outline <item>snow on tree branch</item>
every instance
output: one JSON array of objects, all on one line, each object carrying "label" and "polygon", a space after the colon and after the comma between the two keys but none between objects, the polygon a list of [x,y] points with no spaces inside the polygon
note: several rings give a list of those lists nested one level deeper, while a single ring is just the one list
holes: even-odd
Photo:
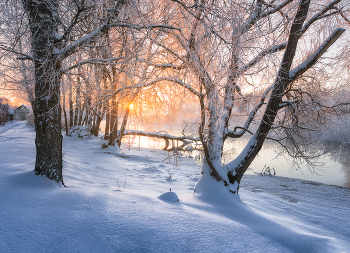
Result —
[{"label": "snow on tree branch", "polygon": [[335,8],[338,12],[340,15],[345,21],[346,22],[350,25],[350,21],[344,14],[341,10],[341,9],[335,7]]},{"label": "snow on tree branch", "polygon": [[168,81],[173,82],[182,86],[189,90],[190,92],[199,97],[200,95],[195,89],[188,84],[184,83],[181,79],[174,77],[160,77],[147,84],[147,86],[148,86],[156,83],[162,81]]},{"label": "snow on tree branch", "polygon": [[122,135],[135,135],[149,137],[159,138],[167,140],[175,140],[182,141],[184,145],[182,146],[190,144],[194,142],[198,142],[201,140],[198,138],[187,136],[178,136],[170,135],[166,133],[161,133],[149,132],[137,130],[125,130],[124,134]]},{"label": "snow on tree branch", "polygon": [[337,4],[343,0],[335,0],[326,6],[317,13],[306,22],[303,27],[301,31],[302,34],[316,21],[323,17],[324,14],[331,9]]},{"label": "snow on tree branch", "polygon": [[144,62],[151,66],[152,66],[163,69],[170,69],[181,70],[185,68],[185,64],[184,66],[183,64],[178,66],[171,63],[155,63],[148,61],[140,59],[141,60],[137,60],[140,62]]},{"label": "snow on tree branch", "polygon": [[56,50],[55,54],[64,59],[65,58],[74,53],[77,51],[79,46],[88,41],[106,32],[111,28],[110,24],[113,18],[114,18],[118,15],[121,8],[127,1],[128,0],[118,0],[114,6],[113,9],[113,15],[111,15],[107,18],[106,19],[102,25],[90,33],[75,41],[71,44],[59,50]]},{"label": "snow on tree branch", "polygon": [[71,66],[67,68],[62,70],[62,73],[65,73],[71,70],[80,66],[82,66],[86,64],[93,64],[104,65],[119,64],[124,63],[124,61],[120,62],[118,62],[119,60],[127,58],[125,57],[117,57],[115,58],[104,59],[100,58],[93,58],[88,60],[82,61]]},{"label": "snow on tree branch", "polygon": [[0,50],[6,51],[12,53],[19,55],[21,56],[17,57],[18,60],[30,60],[34,62],[42,62],[42,60],[38,59],[35,58],[29,55],[17,51],[12,48],[2,45],[0,45]]},{"label": "snow on tree branch", "polygon": [[[241,32],[244,33],[250,29],[257,21],[263,18],[270,16],[270,15],[279,11],[287,5],[292,2],[294,1],[292,0],[287,0],[283,2],[279,5],[273,7],[273,8],[266,11],[262,12],[262,4],[265,4],[264,1],[258,0],[255,8],[248,20],[243,24],[241,28]],[[272,6],[273,5],[268,5],[268,7]]]},{"label": "snow on tree branch", "polygon": [[137,30],[148,29],[166,29],[182,31],[180,29],[173,26],[167,25],[154,24],[152,25],[142,25],[142,26],[129,23],[122,22],[118,22],[116,23],[112,23],[108,26],[115,27],[124,27],[133,29]]},{"label": "snow on tree branch", "polygon": [[272,9],[266,11],[260,14],[259,18],[264,18],[262,17],[270,16],[270,15],[279,11],[287,5],[293,1],[294,0],[287,0],[281,3],[281,4],[276,6]]},{"label": "snow on tree branch", "polygon": [[285,49],[287,44],[286,42],[285,42],[278,45],[273,46],[260,52],[256,57],[244,66],[243,67],[239,69],[238,73],[242,73],[246,71],[248,69],[253,66],[257,63],[265,56],[269,54],[271,54]]},{"label": "snow on tree branch", "polygon": [[297,67],[290,71],[289,74],[290,82],[292,82],[305,72],[313,65],[314,65],[317,61],[340,36],[345,32],[345,28],[337,28],[327,39],[319,48],[302,63]]},{"label": "snow on tree branch", "polygon": [[199,93],[195,90],[189,85],[183,82],[179,79],[178,78],[164,77],[159,77],[161,78],[156,78],[156,79],[148,83],[143,83],[136,85],[131,85],[122,87],[118,89],[110,95],[107,98],[97,104],[102,104],[114,97],[122,91],[124,90],[131,89],[135,89],[144,88],[153,85],[157,84],[158,82],[165,81],[170,81],[178,84],[186,88],[194,94],[194,95],[199,96]]},{"label": "snow on tree branch", "polygon": [[279,109],[281,109],[287,106],[289,106],[293,107],[294,112],[295,110],[293,106],[293,104],[299,102],[299,100],[295,99],[297,100],[289,101],[281,101],[283,102],[279,105]]},{"label": "snow on tree branch", "polygon": [[[268,94],[271,90],[273,86],[271,86],[267,88],[263,94],[262,99],[261,97],[260,101],[250,113],[243,127],[235,127],[233,131],[232,130],[228,130],[227,135],[227,137],[234,138],[238,138],[242,136],[243,136],[244,133],[249,132],[248,129],[255,116],[257,112],[262,106],[263,105]],[[242,130],[238,132],[235,130],[240,129]]]}]

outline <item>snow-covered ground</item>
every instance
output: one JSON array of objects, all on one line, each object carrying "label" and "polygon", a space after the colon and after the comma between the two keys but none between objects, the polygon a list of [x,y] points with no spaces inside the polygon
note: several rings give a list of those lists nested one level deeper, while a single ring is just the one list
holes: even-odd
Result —
[{"label": "snow-covered ground", "polygon": [[118,152],[114,149],[102,149],[98,138],[88,139],[82,136],[64,137],[64,178],[65,188],[44,177],[34,175],[33,171],[35,159],[34,130],[23,122],[12,122],[0,127],[0,252],[350,252],[350,189],[324,185],[301,180],[270,176],[247,176],[243,178],[239,197],[227,192],[221,184],[209,179],[206,185],[201,184],[194,193],[195,186],[201,175],[200,165],[190,158],[178,158],[178,167],[174,160],[161,162],[169,155],[164,151],[132,148]]}]

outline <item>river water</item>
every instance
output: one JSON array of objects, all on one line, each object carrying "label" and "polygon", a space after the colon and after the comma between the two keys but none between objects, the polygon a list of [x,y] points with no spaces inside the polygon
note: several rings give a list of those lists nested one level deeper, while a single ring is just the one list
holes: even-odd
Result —
[{"label": "river water", "polygon": [[330,185],[335,185],[350,188],[350,145],[342,145],[335,148],[331,152],[321,156],[318,160],[316,165],[312,168],[305,163],[305,162],[298,166],[294,165],[291,158],[283,155],[278,156],[279,148],[269,145],[262,148],[258,155],[251,165],[247,174],[260,173],[265,165],[275,170],[277,176],[292,178],[295,178],[317,182]]},{"label": "river water", "polygon": [[[301,179],[325,184],[346,187],[350,188],[350,144],[344,144],[336,146],[332,145],[332,151],[318,158],[316,165],[313,168],[309,167],[305,162],[296,166],[291,158],[286,155],[281,154],[281,148],[271,141],[267,141],[245,174],[250,174],[261,173],[263,169],[269,167],[273,175],[276,172],[276,176]],[[164,147],[164,140],[157,140],[153,138],[134,136],[124,138],[124,142],[126,146],[131,145],[135,147],[160,149]],[[243,141],[228,142],[225,144],[223,158],[223,162],[226,163],[234,159],[243,148],[247,140],[241,140]],[[191,156],[201,162],[201,151],[194,150],[192,151],[181,151],[181,154],[185,156]]]},{"label": "river water", "polygon": [[[258,155],[254,160],[245,174],[252,174],[261,173],[263,169],[269,167],[271,171],[276,173],[276,176],[301,179],[325,184],[345,187],[350,188],[350,144],[335,145],[334,143],[324,144],[322,150],[326,148],[331,149],[332,151],[318,158],[317,162],[313,168],[307,165],[305,162],[296,166],[288,155],[281,155],[282,150],[278,145],[271,141],[266,141]],[[163,149],[166,141],[153,138],[134,136],[124,138],[124,142],[127,146],[131,145],[135,147],[144,148]],[[233,141],[227,140],[224,147],[223,160],[224,164],[234,159],[244,147],[249,139],[241,138]],[[182,155],[187,156],[191,156],[201,163],[202,151],[192,150],[194,151],[181,151]],[[170,134],[177,136],[182,136],[181,132],[171,132]],[[101,130],[105,129],[102,121]],[[134,127],[130,127],[132,130]],[[174,145],[177,145],[175,141]]]}]

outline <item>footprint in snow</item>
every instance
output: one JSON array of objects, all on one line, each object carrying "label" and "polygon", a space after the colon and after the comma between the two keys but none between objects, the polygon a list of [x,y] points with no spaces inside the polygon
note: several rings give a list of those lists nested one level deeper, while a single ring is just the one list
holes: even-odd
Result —
[{"label": "footprint in snow", "polygon": [[152,166],[145,167],[144,170],[148,172],[155,173],[160,173],[161,172],[156,166],[150,165]]},{"label": "footprint in snow", "polygon": [[171,182],[175,182],[178,180],[171,178],[173,177],[169,176],[166,178],[166,181]]}]

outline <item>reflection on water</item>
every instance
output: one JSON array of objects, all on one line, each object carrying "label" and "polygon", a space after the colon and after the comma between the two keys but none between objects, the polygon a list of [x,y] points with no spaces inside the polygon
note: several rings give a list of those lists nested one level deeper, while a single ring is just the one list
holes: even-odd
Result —
[{"label": "reflection on water", "polygon": [[[164,149],[166,144],[164,140],[150,137],[139,136],[133,135],[129,135],[122,138],[122,142],[123,142],[128,146],[126,147],[131,146],[141,148],[161,149]],[[172,147],[170,146],[169,146],[170,148]]]},{"label": "reflection on water", "polygon": [[[293,165],[292,159],[281,154],[281,149],[273,142],[267,141],[246,173],[248,174],[261,173],[265,165],[271,168],[274,168],[277,176],[313,181],[331,185],[341,186],[350,188],[350,144],[334,146],[333,144],[326,144],[333,147],[332,151],[327,154],[320,157],[317,164],[314,169],[310,169],[305,163],[298,166]],[[127,137],[123,139],[125,143],[135,147],[158,149],[163,149],[165,146],[165,140],[152,138],[136,136]],[[240,138],[239,140],[230,141],[226,141],[224,148],[223,161],[225,163],[232,161],[241,151],[249,139]],[[202,152],[198,150],[181,151],[182,156],[192,157],[200,163],[202,162]],[[175,146],[178,146],[177,142],[173,142]]]},{"label": "reflection on water", "polygon": [[[274,168],[277,176],[313,181],[331,185],[341,186],[350,188],[350,145],[336,145],[332,143],[325,144],[321,149],[331,149],[332,151],[318,158],[317,163],[314,168],[310,168],[305,162],[296,166],[291,158],[281,152],[283,150],[274,143],[270,141],[266,141],[258,155],[252,163],[247,173],[248,174],[261,173],[265,165],[271,168]],[[247,141],[244,140],[236,144],[228,144],[233,152],[224,152],[223,161],[224,162],[232,160],[243,148]]]},{"label": "reflection on water", "polygon": [[319,158],[318,163],[314,168],[311,168],[304,163],[298,166],[294,165],[292,159],[282,155],[277,157],[278,153],[276,149],[269,147],[263,147],[256,159],[255,159],[251,165],[252,170],[247,172],[250,174],[262,172],[261,171],[264,165],[275,168],[276,174],[278,176],[293,178],[318,182],[331,185],[336,185],[340,186],[349,187],[349,167],[344,167],[340,160],[336,159],[330,154],[324,155]]}]

